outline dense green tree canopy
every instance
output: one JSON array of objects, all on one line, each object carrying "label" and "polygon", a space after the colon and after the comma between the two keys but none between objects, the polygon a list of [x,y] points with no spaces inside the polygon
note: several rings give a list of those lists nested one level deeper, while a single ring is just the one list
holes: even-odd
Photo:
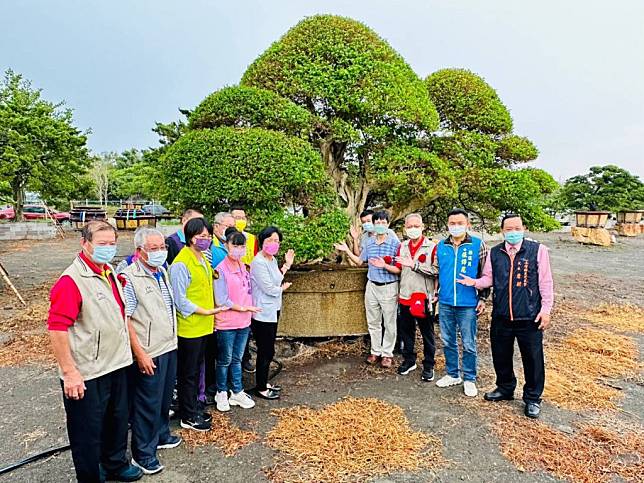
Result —
[{"label": "dense green tree canopy", "polygon": [[334,119],[342,120],[345,126],[355,134],[370,127],[388,126],[394,129],[406,124],[431,130],[435,128],[437,123],[436,111],[425,94],[421,81],[401,56],[374,32],[363,24],[349,18],[327,15],[317,15],[301,21],[257,59],[248,69],[242,79],[242,84],[267,89],[295,102],[331,124]]},{"label": "dense green tree canopy", "polygon": [[150,150],[140,151],[133,148],[120,153],[106,153],[102,155],[109,164],[108,176],[109,180],[109,188],[108,193],[109,199],[123,200],[134,199],[150,200],[159,198],[161,191],[159,184],[160,176],[156,167],[156,159],[154,151]]},{"label": "dense green tree canopy", "polygon": [[258,88],[234,86],[225,88],[215,92],[207,97],[189,116],[189,129],[199,129],[226,126],[245,128],[252,127],[261,127],[297,136],[308,136],[313,128],[313,120],[309,112],[286,99],[273,92]]},{"label": "dense green tree canopy", "polygon": [[190,130],[169,147],[161,159],[166,197],[185,207],[197,207],[211,218],[217,211],[228,210],[231,204],[241,203],[249,214],[255,231],[269,224],[276,224],[285,233],[285,248],[295,248],[300,261],[320,260],[329,254],[331,245],[343,236],[348,228],[348,220],[344,211],[337,208],[337,199],[326,173],[319,153],[305,140],[278,132],[260,128],[217,127],[213,129]]},{"label": "dense green tree canopy", "polygon": [[319,154],[306,141],[277,132],[256,128],[243,129],[226,127],[213,129],[192,130],[177,140],[167,151],[163,159],[163,169],[166,188],[181,205],[200,208],[210,216],[236,202],[243,203],[250,211],[268,213],[279,211],[285,206],[305,206],[312,209],[326,202],[331,195],[330,189]]},{"label": "dense green tree canopy", "polygon": [[8,203],[12,201],[12,194],[11,187],[8,181],[0,180],[0,204],[3,204]]},{"label": "dense green tree canopy", "polygon": [[390,146],[377,156],[373,165],[371,175],[378,184],[380,196],[373,199],[380,204],[388,207],[395,213],[421,211],[431,202],[440,198],[451,197],[456,193],[457,181],[454,176],[453,166],[433,152],[419,147],[402,144]]},{"label": "dense green tree canopy", "polygon": [[498,135],[508,134],[512,131],[513,123],[509,112],[499,98],[495,90],[490,86],[479,76],[465,69],[444,69],[436,72],[427,77],[426,82],[430,97],[438,110],[440,117],[441,128],[450,131],[465,130]]},{"label": "dense green tree canopy", "polygon": [[572,210],[590,209],[607,210],[613,212],[630,209],[644,209],[644,184],[639,178],[626,170],[615,165],[607,165],[591,167],[589,173],[572,177],[565,182],[560,194],[564,206]]},{"label": "dense green tree canopy", "polygon": [[18,221],[21,217],[25,190],[37,191],[46,200],[67,196],[75,190],[90,163],[86,147],[86,135],[82,133],[73,125],[72,112],[61,103],[55,104],[41,98],[41,91],[32,88],[30,83],[9,69],[0,85],[0,166],[0,182],[10,187]]}]

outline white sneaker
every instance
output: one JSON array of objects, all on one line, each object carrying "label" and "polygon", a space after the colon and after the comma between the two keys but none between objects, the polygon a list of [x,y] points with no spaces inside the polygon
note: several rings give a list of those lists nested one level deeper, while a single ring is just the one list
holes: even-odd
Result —
[{"label": "white sneaker", "polygon": [[471,397],[476,397],[478,393],[478,391],[476,385],[474,381],[465,381],[464,384],[464,392],[466,396]]},{"label": "white sneaker", "polygon": [[436,382],[436,386],[439,387],[443,388],[452,386],[460,384],[463,382],[461,377],[459,377],[455,378],[449,375],[445,375],[440,379]]},{"label": "white sneaker", "polygon": [[229,402],[228,393],[224,391],[218,391],[215,396],[216,409],[221,412],[226,412],[230,410],[230,406]]},{"label": "white sneaker", "polygon": [[237,393],[232,393],[229,399],[229,404],[235,406],[239,406],[245,409],[249,409],[255,407],[255,401],[247,394],[243,391]]}]

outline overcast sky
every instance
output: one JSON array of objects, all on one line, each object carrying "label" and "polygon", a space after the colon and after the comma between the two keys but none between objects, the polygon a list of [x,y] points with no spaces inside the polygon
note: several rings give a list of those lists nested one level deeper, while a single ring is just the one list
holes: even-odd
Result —
[{"label": "overcast sky", "polygon": [[535,165],[545,169],[561,180],[587,170],[593,164],[618,163],[644,179],[644,1],[544,0],[537,2],[510,0],[378,0],[274,1],[160,0],[6,0],[2,2],[2,27],[0,31],[0,69],[10,68],[28,77],[51,100],[65,100],[74,110],[77,125],[93,129],[88,145],[97,152],[156,146],[156,135],[150,131],[155,122],[177,120],[177,107],[192,108],[210,92],[238,82],[246,67],[264,50],[303,17],[319,13],[333,13],[361,20],[385,38],[422,77],[444,67],[465,67],[483,76],[496,90],[513,115],[516,133],[530,137],[541,151]]}]

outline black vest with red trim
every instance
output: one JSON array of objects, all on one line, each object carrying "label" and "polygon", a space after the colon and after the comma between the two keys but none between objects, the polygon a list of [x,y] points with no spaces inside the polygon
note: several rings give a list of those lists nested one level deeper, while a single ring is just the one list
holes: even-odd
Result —
[{"label": "black vest with red trim", "polygon": [[514,256],[513,261],[505,248],[505,241],[490,250],[493,279],[493,317],[514,320],[534,320],[541,309],[541,296],[539,288],[538,259],[539,242],[524,239],[520,249]]}]

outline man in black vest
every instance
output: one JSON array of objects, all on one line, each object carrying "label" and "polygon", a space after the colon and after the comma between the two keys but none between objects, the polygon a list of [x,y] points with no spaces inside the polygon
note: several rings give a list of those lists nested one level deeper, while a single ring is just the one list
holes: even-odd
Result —
[{"label": "man in black vest", "polygon": [[545,369],[543,350],[543,330],[550,326],[550,314],[554,300],[554,291],[548,251],[544,245],[524,238],[524,228],[520,215],[508,214],[502,219],[501,226],[505,241],[492,248],[486,262],[481,278],[475,279],[463,276],[459,283],[479,289],[493,286],[493,302],[492,323],[490,332],[493,363],[497,377],[495,390],[484,395],[487,401],[512,400],[517,381],[513,369],[514,339],[518,342],[524,368],[525,384],[523,390],[523,399],[525,403],[525,415],[531,418],[539,418],[541,398],[545,381]]}]

